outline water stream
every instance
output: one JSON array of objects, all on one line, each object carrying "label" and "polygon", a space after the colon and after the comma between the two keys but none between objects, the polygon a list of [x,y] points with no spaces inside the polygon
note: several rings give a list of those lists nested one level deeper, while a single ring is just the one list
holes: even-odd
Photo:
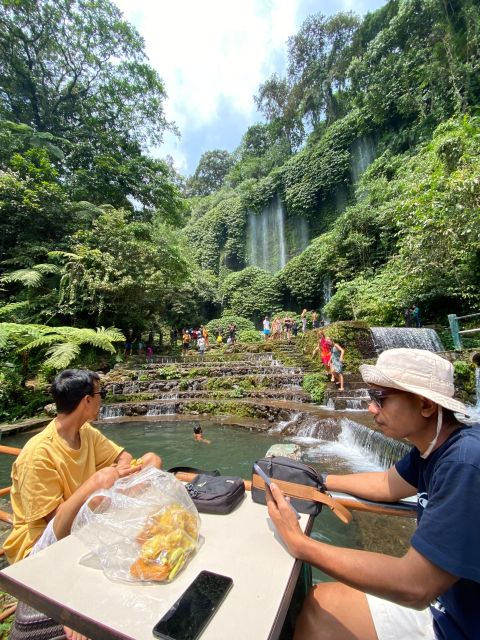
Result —
[{"label": "water stream", "polygon": [[374,140],[369,136],[363,136],[355,141],[352,146],[351,153],[351,166],[352,180],[355,185],[358,183],[360,178],[365,171],[375,158],[376,150]]},{"label": "water stream", "polygon": [[301,253],[309,244],[309,229],[308,222],[305,218],[297,217],[287,220],[285,208],[283,203],[277,194],[270,203],[264,208],[260,214],[249,213],[247,228],[247,264],[261,268],[269,272],[274,273],[282,269],[290,258]]},{"label": "water stream", "polygon": [[423,349],[436,352],[444,351],[444,348],[436,331],[430,328],[371,327],[371,331],[375,346],[378,354],[385,350],[395,348],[410,348]]}]

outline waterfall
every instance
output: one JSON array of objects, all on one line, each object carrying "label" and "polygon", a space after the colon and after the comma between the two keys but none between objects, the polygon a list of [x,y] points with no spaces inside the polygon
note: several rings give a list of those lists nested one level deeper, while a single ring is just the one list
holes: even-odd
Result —
[{"label": "waterfall", "polygon": [[310,232],[308,222],[306,218],[299,216],[295,216],[287,219],[287,252],[288,250],[287,260],[303,252],[309,246]]},{"label": "waterfall", "polygon": [[332,296],[332,284],[330,276],[326,276],[323,281],[323,303],[326,304],[329,302]]},{"label": "waterfall", "polygon": [[176,411],[176,407],[175,403],[166,403],[161,405],[149,405],[146,415],[149,416],[171,415],[175,415]]},{"label": "waterfall", "polygon": [[369,136],[363,136],[354,142],[351,149],[351,162],[352,180],[355,185],[358,183],[361,176],[375,158],[376,152],[374,140]]},{"label": "waterfall", "polygon": [[272,273],[279,271],[284,267],[288,259],[304,250],[308,246],[309,238],[309,231],[307,219],[296,218],[289,221],[288,230],[289,244],[287,241],[286,224],[287,226],[285,207],[277,194],[270,203],[264,208],[260,214],[249,213],[247,228],[247,261],[249,265],[256,266]]},{"label": "waterfall", "polygon": [[120,417],[124,415],[124,407],[115,406],[103,405],[100,410],[100,414],[99,415],[100,419],[108,419]]},{"label": "waterfall", "polygon": [[286,255],[285,230],[285,211],[282,203],[279,197],[277,195],[276,212],[276,220],[278,232],[278,241],[280,257],[280,270],[286,265],[287,260]]},{"label": "waterfall", "polygon": [[[337,424],[329,431],[327,421],[320,421],[318,431],[309,431],[307,436],[299,436],[293,439],[294,441],[308,446],[305,452],[308,460],[320,462],[324,465],[329,464],[332,458],[339,458],[348,462],[349,467],[354,471],[375,471],[387,469],[409,451],[410,447],[405,443],[386,437],[382,433],[343,417],[340,421],[332,420],[332,424]],[[316,438],[316,442],[312,442],[312,437]]]},{"label": "waterfall", "polygon": [[445,350],[435,330],[427,328],[408,328],[386,327],[372,327],[371,331],[376,350],[378,354],[388,349],[397,348],[410,348],[423,349],[436,352]]},{"label": "waterfall", "polygon": [[456,416],[459,421],[465,424],[476,425],[480,425],[480,367],[476,365],[475,372],[475,392],[476,402],[475,406],[467,404],[467,409],[469,410],[469,414],[467,417],[459,415]]},{"label": "waterfall", "polygon": [[404,443],[385,436],[381,433],[347,419],[341,421],[342,430],[339,438],[339,442],[349,449],[353,449],[360,450],[369,460],[383,469],[387,469],[391,466],[410,450],[410,446]]},{"label": "waterfall", "polygon": [[344,186],[340,186],[335,190],[334,197],[334,201],[335,211],[338,213],[342,213],[346,209],[348,200],[346,191]]}]

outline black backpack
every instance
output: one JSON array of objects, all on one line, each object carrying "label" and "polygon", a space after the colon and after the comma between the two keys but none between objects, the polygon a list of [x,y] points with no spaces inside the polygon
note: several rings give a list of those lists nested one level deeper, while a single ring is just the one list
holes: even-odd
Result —
[{"label": "black backpack", "polygon": [[245,485],[242,478],[234,476],[221,476],[218,471],[205,471],[189,467],[174,467],[168,471],[172,473],[181,472],[198,473],[190,482],[188,482],[185,486],[197,509],[200,513],[219,514],[223,515],[231,512],[243,498],[245,494]]}]

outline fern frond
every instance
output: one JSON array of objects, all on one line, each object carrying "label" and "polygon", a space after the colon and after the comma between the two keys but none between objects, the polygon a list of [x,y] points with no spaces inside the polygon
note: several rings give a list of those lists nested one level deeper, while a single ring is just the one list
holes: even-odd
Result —
[{"label": "fern frond", "polygon": [[58,370],[68,368],[69,364],[80,354],[80,345],[69,342],[67,343],[62,343],[56,344],[47,350],[46,355],[48,356],[44,364],[46,366]]},{"label": "fern frond", "polygon": [[60,272],[60,268],[56,265],[49,263],[42,263],[33,266],[32,269],[44,275],[51,274],[57,274]]},{"label": "fern frond", "polygon": [[58,332],[54,332],[40,337],[30,342],[21,348],[20,351],[27,351],[33,349],[50,345],[53,343],[63,342],[67,342],[66,340],[62,340],[63,335],[62,337]]},{"label": "fern frond", "polygon": [[0,307],[0,318],[5,317],[14,313],[19,310],[23,309],[29,306],[29,301],[21,301],[23,302],[18,302],[6,304]]},{"label": "fern frond", "polygon": [[107,327],[109,328],[101,327],[97,327],[96,332],[106,337],[111,342],[124,342],[125,338],[124,334],[118,329],[115,327]]},{"label": "fern frond", "polygon": [[32,268],[30,269],[22,269],[11,272],[3,275],[0,279],[1,282],[5,283],[9,283],[16,282],[21,284],[29,288],[35,288],[41,285],[43,279],[43,275],[39,272]]},{"label": "fern frond", "polygon": [[79,261],[80,257],[76,254],[68,252],[57,250],[53,251],[51,251],[47,254],[49,258],[60,258],[65,260],[74,261]]},{"label": "fern frond", "polygon": [[115,349],[111,343],[111,340],[106,336],[91,329],[81,329],[76,335],[71,337],[79,344],[89,344],[94,347],[102,349],[107,351],[111,353],[115,353]]}]

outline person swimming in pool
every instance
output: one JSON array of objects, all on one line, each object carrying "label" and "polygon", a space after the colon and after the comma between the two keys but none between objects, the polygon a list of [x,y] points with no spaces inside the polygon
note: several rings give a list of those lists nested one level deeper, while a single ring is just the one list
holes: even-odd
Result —
[{"label": "person swimming in pool", "polygon": [[206,444],[212,444],[210,443],[212,442],[205,438],[204,439],[202,427],[199,425],[195,425],[193,428],[193,437],[194,441],[197,441],[202,442]]}]

